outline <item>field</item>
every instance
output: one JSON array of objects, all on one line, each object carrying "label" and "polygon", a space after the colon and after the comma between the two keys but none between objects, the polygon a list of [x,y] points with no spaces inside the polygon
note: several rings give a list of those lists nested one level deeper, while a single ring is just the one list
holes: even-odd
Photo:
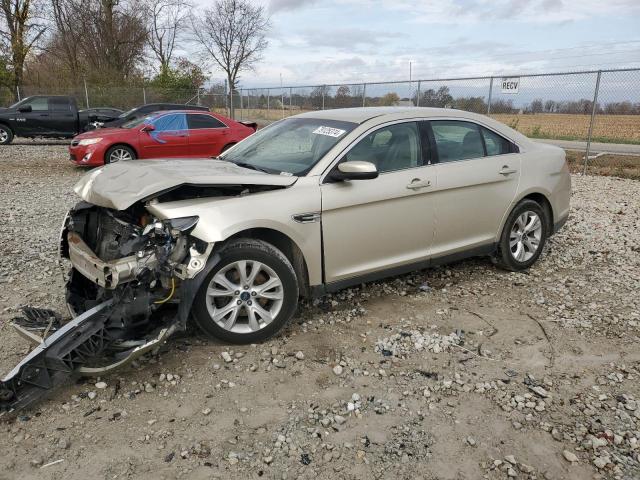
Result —
[{"label": "field", "polygon": [[[588,135],[590,115],[568,114],[493,114],[491,117],[517,130],[531,138],[566,140],[586,140]],[[640,115],[597,115],[595,120],[592,141],[596,142],[611,143],[640,144]],[[262,126],[289,116],[310,111],[297,108],[295,106],[291,109],[236,109],[236,115],[237,119],[257,121]],[[217,113],[225,114],[221,111]]]},{"label": "field", "polygon": [[[590,115],[564,114],[531,114],[527,115],[507,114],[490,115],[497,120],[512,127],[531,138],[542,138],[564,140],[586,140],[588,135]],[[640,115],[597,115],[595,118],[592,142],[640,144]]]}]

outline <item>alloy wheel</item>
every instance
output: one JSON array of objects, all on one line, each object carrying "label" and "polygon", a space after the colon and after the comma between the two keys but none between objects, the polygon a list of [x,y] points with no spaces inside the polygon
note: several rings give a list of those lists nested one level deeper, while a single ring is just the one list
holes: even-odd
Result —
[{"label": "alloy wheel", "polygon": [[3,143],[7,141],[9,137],[9,133],[5,130],[4,129],[0,129],[0,143]]},{"label": "alloy wheel", "polygon": [[284,296],[284,290],[282,281],[273,269],[263,263],[252,260],[241,260],[229,264],[222,268],[213,276],[207,288],[206,304],[209,315],[216,324],[225,330],[235,333],[250,333],[260,330],[270,324],[276,317],[282,308]]},{"label": "alloy wheel", "polygon": [[542,223],[540,217],[534,211],[525,211],[517,217],[511,229],[509,243],[511,254],[516,261],[521,262],[525,262],[531,259],[536,253],[540,245],[542,234]]},{"label": "alloy wheel", "polygon": [[133,159],[133,158],[131,154],[128,150],[120,148],[118,148],[112,151],[109,157],[109,160],[111,163],[121,161],[128,161]]}]

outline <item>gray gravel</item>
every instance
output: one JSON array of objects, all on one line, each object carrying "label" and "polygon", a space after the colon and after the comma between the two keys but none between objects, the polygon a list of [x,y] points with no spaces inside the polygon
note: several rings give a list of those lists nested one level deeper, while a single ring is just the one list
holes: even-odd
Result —
[{"label": "gray gravel", "polygon": [[[526,274],[499,271],[486,259],[473,260],[347,290],[303,304],[294,323],[285,334],[261,345],[233,347],[206,340],[195,333],[171,341],[159,355],[146,357],[126,370],[102,379],[85,379],[62,389],[12,423],[0,423],[0,478],[309,478],[538,479],[640,479],[640,182],[602,177],[575,177],[571,221],[549,243],[542,260]],[[56,255],[59,228],[65,211],[77,201],[70,187],[84,172],[68,163],[66,146],[28,142],[0,148],[0,323],[5,324],[24,303],[63,311],[64,269]],[[27,352],[27,346],[10,329],[0,326],[0,371],[6,372]]]}]

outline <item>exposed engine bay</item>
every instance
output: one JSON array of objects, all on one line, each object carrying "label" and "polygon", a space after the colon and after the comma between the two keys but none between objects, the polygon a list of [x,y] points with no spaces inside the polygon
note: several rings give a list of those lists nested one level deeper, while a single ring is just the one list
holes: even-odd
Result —
[{"label": "exposed engine bay", "polygon": [[204,268],[213,246],[189,235],[198,222],[198,216],[159,221],[151,215],[140,201],[125,210],[120,211],[80,202],[65,218],[60,241],[60,254],[71,261],[72,266],[66,288],[66,298],[72,320],[62,326],[56,313],[42,309],[24,310],[22,319],[17,319],[12,323],[18,333],[36,345],[35,349],[0,382],[0,412],[14,411],[26,407],[75,374],[100,375],[122,366],[162,343],[172,334],[185,328],[191,304],[200,283],[194,279]]}]

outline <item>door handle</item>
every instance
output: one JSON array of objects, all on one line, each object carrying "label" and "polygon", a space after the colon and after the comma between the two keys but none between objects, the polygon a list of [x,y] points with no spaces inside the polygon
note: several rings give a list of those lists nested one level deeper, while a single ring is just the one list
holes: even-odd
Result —
[{"label": "door handle", "polygon": [[406,187],[407,189],[416,190],[427,187],[431,186],[431,184],[430,180],[424,180],[424,181],[418,178],[414,178]]},{"label": "door handle", "polygon": [[500,171],[499,170],[499,174],[506,176],[514,173],[518,173],[516,169],[510,169],[508,165],[504,165]]}]

